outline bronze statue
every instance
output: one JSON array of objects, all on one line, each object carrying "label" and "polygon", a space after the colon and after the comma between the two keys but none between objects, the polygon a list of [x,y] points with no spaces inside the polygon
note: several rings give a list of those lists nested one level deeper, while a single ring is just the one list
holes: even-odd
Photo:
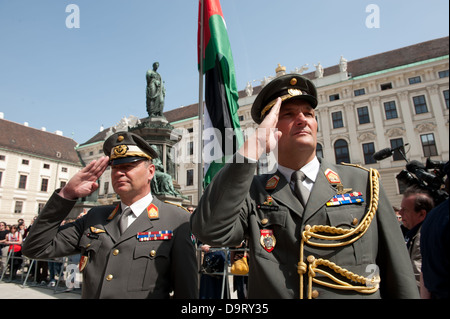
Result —
[{"label": "bronze statue", "polygon": [[148,70],[146,74],[147,85],[146,92],[146,101],[147,111],[150,117],[162,117],[163,113],[165,94],[164,82],[163,82],[161,77],[157,70],[159,66],[158,62],[153,63],[153,70]]}]

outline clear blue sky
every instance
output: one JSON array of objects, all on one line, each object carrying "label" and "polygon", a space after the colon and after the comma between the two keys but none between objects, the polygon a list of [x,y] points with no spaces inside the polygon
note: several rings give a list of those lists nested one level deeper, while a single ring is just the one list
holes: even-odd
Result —
[{"label": "clear blue sky", "polygon": [[[59,130],[79,143],[83,143],[98,132],[101,125],[108,127],[116,124],[123,117],[133,115],[142,118],[147,116],[145,102],[146,72],[156,60],[161,64],[158,72],[162,75],[166,88],[165,111],[198,102],[197,40],[198,0],[0,0],[0,109],[6,120],[20,123],[27,122],[34,128],[46,127],[49,132]],[[342,54],[348,61],[448,35],[449,21],[449,0],[367,0],[320,0],[314,1],[292,0],[222,0],[221,4],[228,29],[235,65],[238,90],[244,89],[247,82],[273,75],[278,62],[290,71],[307,63],[311,72],[319,61],[325,67],[337,64]],[[66,28],[66,6],[75,3],[80,9],[80,28]],[[366,12],[366,6],[376,4],[380,10],[379,28],[367,28],[366,19],[372,12]]]}]

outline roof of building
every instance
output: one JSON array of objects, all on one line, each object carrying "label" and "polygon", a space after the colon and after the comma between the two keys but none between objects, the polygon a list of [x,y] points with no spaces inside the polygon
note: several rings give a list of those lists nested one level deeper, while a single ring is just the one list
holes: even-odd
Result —
[{"label": "roof of building", "polygon": [[46,158],[61,162],[66,162],[74,164],[80,164],[80,160],[75,149],[77,142],[70,138],[56,134],[33,128],[20,124],[6,120],[0,119],[0,148],[15,152],[21,152],[27,154]]},{"label": "roof of building", "polygon": [[[359,76],[393,68],[421,61],[424,61],[439,57],[445,56],[449,54],[449,38],[448,36],[397,49],[350,61],[347,62],[347,72],[353,77]],[[170,123],[198,116],[198,103],[197,103],[164,112],[165,117]],[[89,140],[82,145],[84,145],[100,141],[105,139],[106,132],[103,131],[98,133]],[[339,72],[339,65],[336,65],[324,68],[324,76],[335,74]],[[310,79],[315,79],[315,72],[314,71],[302,75]],[[263,86],[257,86],[253,88],[253,95],[258,94]],[[240,99],[246,96],[245,90],[238,91]]]}]

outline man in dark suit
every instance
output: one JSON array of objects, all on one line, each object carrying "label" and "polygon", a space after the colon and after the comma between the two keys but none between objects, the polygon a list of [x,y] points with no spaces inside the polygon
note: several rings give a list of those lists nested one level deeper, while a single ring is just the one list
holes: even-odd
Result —
[{"label": "man in dark suit", "polygon": [[[62,189],[55,191],[36,220],[23,246],[23,253],[30,258],[41,259],[61,257],[81,253],[79,268],[83,275],[82,298],[169,298],[173,291],[173,298],[198,298],[197,262],[189,226],[189,213],[176,206],[161,202],[151,194],[150,183],[156,171],[151,159],[158,157],[156,153],[144,139],[132,133],[126,132],[118,132],[109,137],[104,144],[103,150],[107,156],[93,161],[75,175],[70,180]],[[93,208],[84,216],[73,223],[59,227],[61,223],[69,213],[78,198],[86,197],[98,188],[97,181],[110,163],[113,189],[120,197],[121,203],[116,206],[101,206]]]},{"label": "man in dark suit", "polygon": [[[195,212],[191,217],[191,225],[194,235],[203,242],[215,246],[236,246],[246,237],[249,242],[249,298],[419,298],[408,256],[396,217],[380,185],[378,172],[351,165],[336,165],[316,157],[316,141],[317,125],[314,109],[317,105],[317,93],[313,82],[297,74],[290,74],[273,79],[258,95],[252,107],[252,117],[259,126],[257,133],[249,138],[235,156],[216,176],[205,191]],[[255,177],[256,163],[263,154],[274,151],[276,146],[278,153],[278,170],[274,173]]]}]

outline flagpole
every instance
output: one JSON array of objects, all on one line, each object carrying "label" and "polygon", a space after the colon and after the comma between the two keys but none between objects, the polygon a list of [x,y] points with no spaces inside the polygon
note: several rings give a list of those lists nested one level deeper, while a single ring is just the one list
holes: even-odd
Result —
[{"label": "flagpole", "polygon": [[199,163],[198,164],[197,174],[198,180],[197,184],[198,188],[198,200],[197,202],[198,204],[203,193],[203,176],[204,178],[203,169],[203,158],[202,154],[203,144],[203,62],[204,28],[204,0],[200,0],[201,5],[200,30],[200,36],[199,73],[199,96],[198,111],[199,121],[198,144],[198,148],[197,146]]}]

